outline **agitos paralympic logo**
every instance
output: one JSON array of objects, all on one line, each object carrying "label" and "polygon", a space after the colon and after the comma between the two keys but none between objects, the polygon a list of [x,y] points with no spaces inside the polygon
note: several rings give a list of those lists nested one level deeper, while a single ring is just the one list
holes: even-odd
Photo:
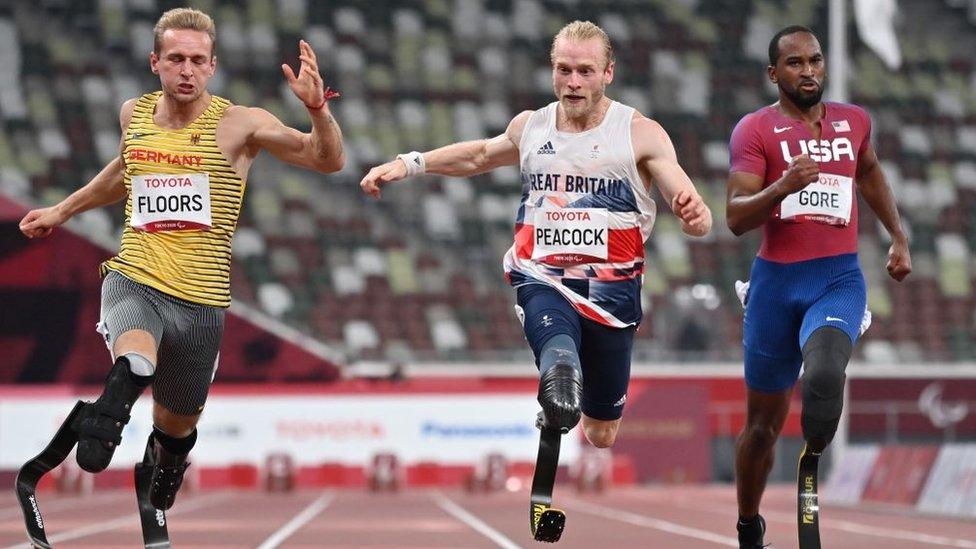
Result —
[{"label": "agitos paralympic logo", "polygon": [[969,415],[969,406],[966,401],[959,401],[950,403],[943,400],[944,384],[940,382],[932,382],[920,392],[917,403],[919,410],[927,415],[934,426],[943,429],[960,422]]}]

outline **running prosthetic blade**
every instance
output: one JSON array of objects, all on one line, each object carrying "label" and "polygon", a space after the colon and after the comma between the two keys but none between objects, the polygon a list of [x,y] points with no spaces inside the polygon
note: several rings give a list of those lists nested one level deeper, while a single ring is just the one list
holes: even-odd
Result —
[{"label": "running prosthetic blade", "polygon": [[45,527],[35,492],[38,483],[43,476],[63,462],[78,441],[77,433],[72,429],[72,424],[86,403],[82,401],[78,401],[70,412],[47,447],[39,454],[21,467],[16,478],[16,493],[24,516],[26,529],[33,548],[49,549],[54,546],[47,540]]},{"label": "running prosthetic blade", "polygon": [[542,426],[540,430],[539,450],[531,489],[530,510],[530,530],[535,540],[553,543],[559,541],[565,526],[565,513],[561,510],[551,508],[552,500],[552,493],[556,475],[561,437],[560,430]]},{"label": "running prosthetic blade", "polygon": [[819,530],[818,473],[819,459],[821,454],[809,450],[805,444],[798,463],[798,497],[797,518],[799,549],[821,549]]},{"label": "running prosthetic blade", "polygon": [[135,465],[134,470],[135,487],[144,545],[145,549],[171,549],[171,544],[168,533],[165,511],[156,509],[151,502],[149,497],[152,480],[154,462],[152,444],[152,437],[148,441],[143,461]]}]

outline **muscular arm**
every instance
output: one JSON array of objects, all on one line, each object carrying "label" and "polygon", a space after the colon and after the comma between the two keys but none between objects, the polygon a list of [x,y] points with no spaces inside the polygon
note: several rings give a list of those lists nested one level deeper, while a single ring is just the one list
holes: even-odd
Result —
[{"label": "muscular arm", "polygon": [[763,177],[747,172],[732,172],[727,183],[727,199],[726,218],[728,227],[737,236],[745,233],[764,224],[778,204],[789,194],[781,183],[782,179],[763,189]]},{"label": "muscular arm", "polygon": [[249,157],[253,158],[263,149],[284,162],[325,173],[332,173],[342,169],[345,162],[341,131],[330,110],[326,89],[318,67],[316,54],[306,40],[300,40],[299,45],[300,66],[297,75],[287,63],[281,66],[285,78],[296,97],[308,107],[313,130],[307,134],[286,126],[272,114],[260,108],[248,108],[237,112],[235,126],[246,128],[245,147]]},{"label": "muscular arm", "polygon": [[122,156],[125,134],[129,125],[136,100],[131,98],[123,104],[120,111],[120,126],[122,134],[120,138],[120,154],[111,161],[87,184],[70,195],[56,206],[64,215],[66,220],[79,213],[95,208],[115,203],[126,197],[127,193],[123,181],[123,176],[125,169],[125,163]]},{"label": "muscular arm", "polygon": [[632,132],[635,158],[639,171],[655,183],[674,213],[681,220],[683,232],[691,236],[704,236],[710,232],[712,225],[712,217],[709,208],[704,204],[693,183],[679,164],[673,144],[664,129],[657,122],[641,116],[632,121]]},{"label": "muscular arm", "polygon": [[341,170],[345,162],[341,131],[337,122],[332,115],[327,102],[321,109],[309,110],[313,129],[310,133],[304,133],[284,125],[278,118],[262,108],[247,108],[244,116],[254,127],[247,141],[247,145],[251,156],[256,156],[261,149],[266,150],[278,159],[291,164],[325,173],[331,173]]},{"label": "muscular arm", "polygon": [[493,138],[452,144],[427,152],[423,154],[427,172],[441,175],[465,177],[485,173],[501,166],[518,164],[519,158],[518,144],[526,121],[532,112],[526,110],[511,121],[505,133]]},{"label": "muscular arm", "polygon": [[115,203],[123,199],[128,194],[123,184],[124,163],[120,157],[116,157],[108,164],[87,184],[70,195],[59,203],[56,207],[66,221],[77,214],[91,209]]},{"label": "muscular arm", "polygon": [[876,155],[872,148],[868,148],[859,158],[856,177],[858,188],[868,204],[877,215],[893,239],[905,240],[906,236],[901,225],[899,213],[890,187],[887,182],[880,164]]},{"label": "muscular arm", "polygon": [[887,269],[891,277],[901,282],[911,271],[911,261],[907,237],[902,227],[898,210],[892,193],[873,148],[868,147],[866,151],[859,156],[856,177],[858,188],[868,204],[888,231],[892,238],[892,242],[888,256]]},{"label": "muscular arm", "polygon": [[[533,111],[523,111],[511,121],[504,134],[493,138],[452,144],[422,154],[426,172],[442,175],[465,177],[484,173],[499,167],[509,165],[517,165],[519,161],[519,152],[518,148],[525,125]],[[360,186],[367,193],[379,199],[381,185],[402,179],[408,175],[405,162],[398,158],[371,169],[361,181]]]},{"label": "muscular arm", "polygon": [[727,187],[727,224],[734,234],[740,235],[764,224],[776,206],[787,196],[802,189],[819,178],[819,165],[807,155],[798,155],[791,160],[788,168],[782,177],[763,189],[763,179],[759,176],[748,172],[736,171],[731,173]]},{"label": "muscular arm", "polygon": [[120,154],[111,161],[90,181],[54,206],[32,210],[20,222],[20,230],[30,238],[47,236],[57,227],[69,220],[75,215],[91,209],[115,203],[123,199],[127,194],[123,181],[125,163],[121,153],[124,143],[124,135],[131,120],[135,99],[130,99],[123,104],[120,114],[120,123],[122,134],[120,141]]}]

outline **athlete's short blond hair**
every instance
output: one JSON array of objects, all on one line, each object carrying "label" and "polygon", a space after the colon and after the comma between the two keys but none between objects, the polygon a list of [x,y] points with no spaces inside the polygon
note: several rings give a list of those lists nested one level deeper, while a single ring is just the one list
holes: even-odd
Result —
[{"label": "athlete's short blond hair", "polygon": [[584,41],[592,39],[599,39],[602,43],[604,51],[606,63],[604,68],[614,61],[614,55],[612,46],[609,38],[605,31],[597,25],[589,21],[582,21],[576,20],[566,25],[557,33],[553,39],[550,54],[551,61],[554,61],[555,48],[557,41],[561,38],[576,41]]},{"label": "athlete's short blond hair", "polygon": [[215,54],[215,47],[216,31],[214,22],[208,14],[192,8],[174,8],[163,13],[154,28],[154,51],[158,56],[161,51],[163,34],[170,29],[192,30],[206,32],[210,38],[212,43],[211,56]]}]

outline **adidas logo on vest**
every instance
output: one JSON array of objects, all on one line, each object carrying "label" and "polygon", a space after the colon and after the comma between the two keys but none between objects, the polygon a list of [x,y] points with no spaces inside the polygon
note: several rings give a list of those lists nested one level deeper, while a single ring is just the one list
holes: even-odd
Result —
[{"label": "adidas logo on vest", "polygon": [[537,154],[555,154],[556,152],[551,142],[552,141],[547,141],[537,152]]}]

